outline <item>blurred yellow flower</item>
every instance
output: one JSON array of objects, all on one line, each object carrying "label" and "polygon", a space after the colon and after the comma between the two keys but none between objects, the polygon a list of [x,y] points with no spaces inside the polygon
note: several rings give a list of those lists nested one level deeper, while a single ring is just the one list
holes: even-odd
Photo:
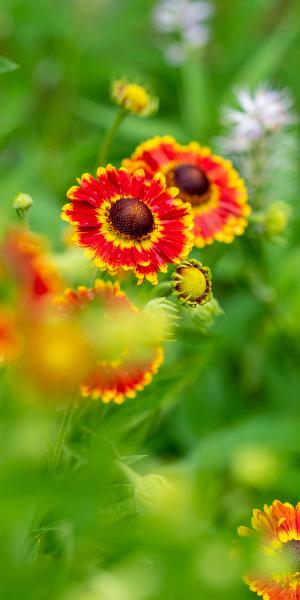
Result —
[{"label": "blurred yellow flower", "polygon": [[83,396],[90,396],[95,399],[101,398],[104,403],[112,402],[119,404],[127,397],[133,398],[138,391],[142,389],[151,382],[163,360],[163,350],[160,344],[158,332],[152,332],[152,338],[144,337],[145,330],[142,325],[145,318],[142,314],[130,301],[117,283],[105,282],[97,279],[93,288],[79,287],[75,290],[67,289],[63,297],[58,299],[57,304],[66,315],[80,315],[82,324],[86,329],[94,354],[89,375],[81,381],[81,391]]},{"label": "blurred yellow flower", "polygon": [[117,80],[113,83],[112,90],[112,98],[116,103],[127,111],[142,116],[148,116],[157,110],[158,106],[158,99],[150,95],[148,91],[142,86],[135,83],[131,83],[121,80]]},{"label": "blurred yellow flower", "polygon": [[60,395],[66,392],[76,392],[82,380],[90,370],[91,358],[91,349],[79,321],[73,317],[68,319],[51,314],[37,320],[34,325],[28,322],[26,325],[28,329],[27,334],[25,328],[25,337],[24,350],[21,362],[22,372],[34,386],[48,394],[56,393]]}]

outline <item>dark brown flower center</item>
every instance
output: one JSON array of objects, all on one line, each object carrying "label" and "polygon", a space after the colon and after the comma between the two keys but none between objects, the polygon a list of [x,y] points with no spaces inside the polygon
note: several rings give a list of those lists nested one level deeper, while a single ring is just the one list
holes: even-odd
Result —
[{"label": "dark brown flower center", "polygon": [[181,165],[175,168],[174,173],[174,181],[176,186],[180,188],[180,190],[187,194],[192,195],[203,196],[209,189],[210,183],[205,173],[198,167],[193,165],[185,164],[186,165]]},{"label": "dark brown flower center", "polygon": [[121,198],[112,205],[109,216],[111,222],[114,228],[121,233],[134,239],[139,239],[150,233],[153,229],[154,225],[154,221],[152,213],[148,206],[138,199],[132,198]]},{"label": "dark brown flower center", "polygon": [[284,544],[282,550],[282,554],[284,558],[291,570],[296,571],[300,571],[300,540],[290,540]]}]

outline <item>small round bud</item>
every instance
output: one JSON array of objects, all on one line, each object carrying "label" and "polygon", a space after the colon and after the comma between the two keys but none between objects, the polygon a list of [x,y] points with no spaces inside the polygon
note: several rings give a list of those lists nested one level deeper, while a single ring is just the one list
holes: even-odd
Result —
[{"label": "small round bud", "polygon": [[18,193],[17,193],[13,201],[13,208],[18,211],[23,211],[28,209],[32,206],[33,202],[32,197],[28,194],[20,192]]},{"label": "small round bud", "polygon": [[271,204],[267,210],[265,214],[265,218],[264,223],[266,233],[268,237],[272,238],[283,234],[287,227],[289,217],[290,209],[289,205],[284,202],[277,201]]},{"label": "small round bud", "polygon": [[172,487],[164,476],[150,473],[137,479],[135,483],[135,495],[139,503],[143,506],[152,509],[160,508],[167,502],[172,492]]},{"label": "small round bud", "polygon": [[112,90],[112,97],[113,101],[127,111],[142,116],[148,116],[154,112],[155,112],[158,107],[158,99],[150,95],[146,88],[138,84],[120,80],[118,80],[113,83]]}]

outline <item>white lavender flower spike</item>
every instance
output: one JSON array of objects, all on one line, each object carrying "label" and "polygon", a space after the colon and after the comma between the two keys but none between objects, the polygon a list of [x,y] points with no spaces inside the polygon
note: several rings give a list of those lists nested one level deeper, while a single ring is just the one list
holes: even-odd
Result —
[{"label": "white lavender flower spike", "polygon": [[271,89],[265,85],[262,85],[252,92],[245,89],[239,89],[236,94],[237,100],[239,105],[238,109],[228,108],[224,110],[222,122],[231,129],[227,141],[227,150],[230,152],[241,152],[249,150],[256,142],[260,140],[267,134],[278,132],[295,121],[295,117],[293,113],[293,103],[292,99],[287,91]]},{"label": "white lavender flower spike", "polygon": [[154,24],[157,30],[162,33],[168,34],[173,37],[166,49],[165,54],[167,61],[173,64],[180,64],[185,60],[186,52],[190,49],[196,49],[202,47],[208,42],[210,35],[210,31],[206,21],[214,12],[214,7],[210,2],[202,0],[161,0],[154,10],[153,17]]}]

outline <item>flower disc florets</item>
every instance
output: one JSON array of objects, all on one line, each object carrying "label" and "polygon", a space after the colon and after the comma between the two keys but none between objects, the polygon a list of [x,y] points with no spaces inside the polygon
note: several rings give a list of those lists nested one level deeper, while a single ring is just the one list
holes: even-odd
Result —
[{"label": "flower disc florets", "polygon": [[209,268],[204,266],[198,261],[194,259],[189,259],[180,264],[172,276],[172,281],[175,295],[176,293],[182,303],[194,306],[208,302],[212,297],[212,292],[211,273]]}]

